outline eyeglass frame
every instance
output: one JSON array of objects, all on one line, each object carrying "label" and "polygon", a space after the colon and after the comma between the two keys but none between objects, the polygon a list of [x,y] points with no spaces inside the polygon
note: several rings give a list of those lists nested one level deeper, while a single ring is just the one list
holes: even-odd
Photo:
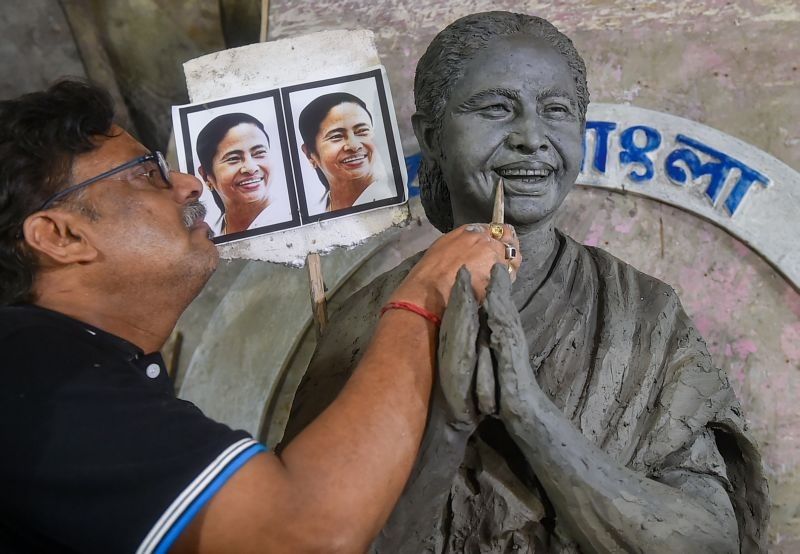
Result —
[{"label": "eyeglass frame", "polygon": [[127,169],[149,161],[155,161],[162,178],[167,185],[171,186],[169,175],[171,170],[164,154],[159,151],[155,151],[124,163],[98,175],[75,185],[70,186],[54,194],[45,201],[36,211],[42,211],[53,205],[57,201],[70,194],[94,183],[108,178]]}]

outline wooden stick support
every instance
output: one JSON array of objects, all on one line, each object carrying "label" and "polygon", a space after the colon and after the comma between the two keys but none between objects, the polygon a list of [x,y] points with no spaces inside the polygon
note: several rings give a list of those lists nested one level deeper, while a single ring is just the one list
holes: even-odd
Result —
[{"label": "wooden stick support", "polygon": [[321,260],[318,253],[309,253],[306,260],[308,270],[310,285],[310,293],[314,320],[319,334],[325,330],[328,322],[327,306],[324,283],[321,266]]},{"label": "wooden stick support", "polygon": [[266,42],[268,34],[269,26],[269,12],[270,0],[262,0],[261,21],[260,27],[259,42]]}]

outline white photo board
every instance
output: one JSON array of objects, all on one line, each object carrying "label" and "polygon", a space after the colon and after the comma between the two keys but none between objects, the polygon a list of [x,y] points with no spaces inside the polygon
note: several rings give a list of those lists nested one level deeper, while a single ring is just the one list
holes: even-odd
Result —
[{"label": "white photo board", "polygon": [[408,197],[406,172],[385,71],[381,66],[367,71],[175,107],[173,117],[180,170],[194,175],[205,184],[202,199],[208,210],[206,221],[215,233],[215,242],[221,243],[272,233],[404,203]]}]

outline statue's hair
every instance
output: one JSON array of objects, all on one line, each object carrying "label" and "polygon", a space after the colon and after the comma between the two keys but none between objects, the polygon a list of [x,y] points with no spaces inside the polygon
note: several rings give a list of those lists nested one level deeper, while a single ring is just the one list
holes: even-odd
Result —
[{"label": "statue's hair", "polygon": [[[417,64],[414,86],[415,110],[433,124],[434,140],[438,142],[446,106],[455,85],[464,75],[465,66],[479,51],[489,46],[492,40],[517,34],[523,34],[540,39],[553,47],[565,58],[575,83],[580,118],[584,122],[589,99],[585,63],[569,38],[560,32],[549,22],[539,17],[502,11],[494,11],[468,15],[450,24],[435,37]],[[451,230],[454,224],[449,192],[438,163],[424,157],[419,172],[421,199],[428,218],[435,227],[444,232]]]}]

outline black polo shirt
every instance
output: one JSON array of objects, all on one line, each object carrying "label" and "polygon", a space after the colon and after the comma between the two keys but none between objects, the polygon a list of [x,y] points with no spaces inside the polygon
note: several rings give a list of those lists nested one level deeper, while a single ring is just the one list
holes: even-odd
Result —
[{"label": "black polo shirt", "polygon": [[0,307],[0,479],[0,552],[165,552],[200,509],[238,468],[264,448],[243,431],[235,431],[204,416],[192,403],[176,399],[160,353],[147,354],[124,340],[58,313],[33,306]]}]

